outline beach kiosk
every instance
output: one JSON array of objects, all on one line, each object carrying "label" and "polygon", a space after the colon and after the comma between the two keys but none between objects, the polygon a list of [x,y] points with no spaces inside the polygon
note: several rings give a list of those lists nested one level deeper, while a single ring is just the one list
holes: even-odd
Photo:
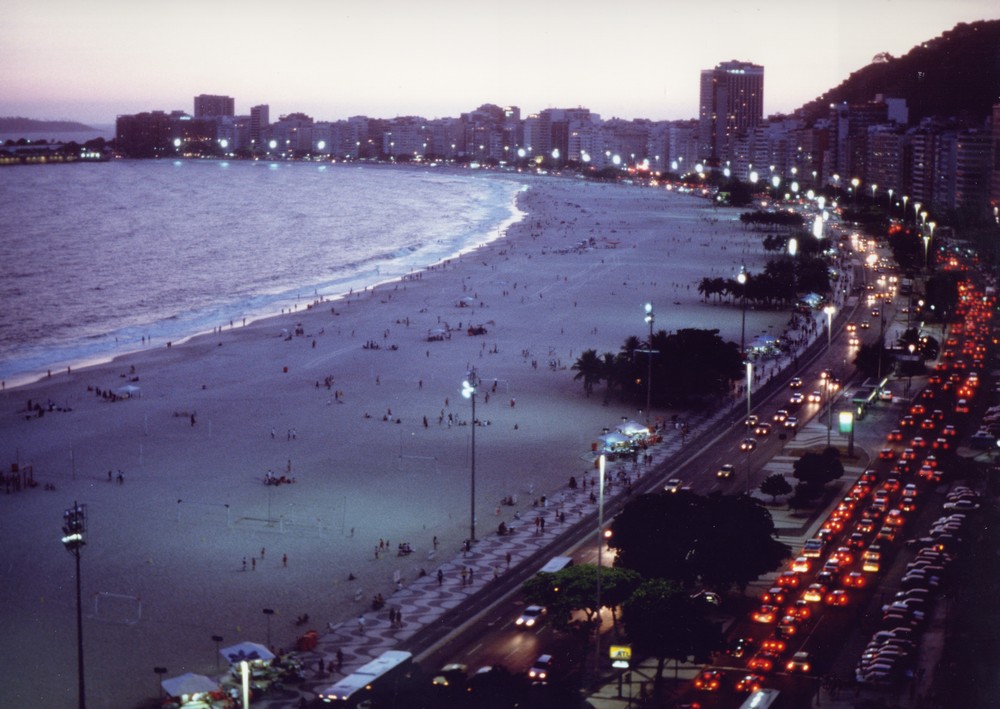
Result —
[{"label": "beach kiosk", "polygon": [[250,667],[251,675],[256,678],[265,676],[269,667],[276,656],[262,644],[246,641],[220,650],[221,654],[230,664],[233,675],[239,677],[241,661],[246,661]]},{"label": "beach kiosk", "polygon": [[187,709],[212,709],[231,706],[227,697],[218,683],[206,676],[189,672],[179,676],[163,680],[160,684],[168,698],[162,704],[166,707],[175,707]]}]

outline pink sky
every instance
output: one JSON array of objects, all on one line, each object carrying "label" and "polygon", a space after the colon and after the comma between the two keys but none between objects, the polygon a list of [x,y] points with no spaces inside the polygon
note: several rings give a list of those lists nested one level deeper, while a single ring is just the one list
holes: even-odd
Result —
[{"label": "pink sky", "polygon": [[389,0],[377,3],[327,1],[197,0],[126,2],[122,0],[7,0],[4,12],[4,41],[0,46],[0,114],[112,124],[116,115],[147,110],[193,110],[193,96],[204,92],[234,96],[238,113],[248,113],[251,104],[269,103],[272,116],[301,110],[320,120],[336,120],[359,114],[387,117],[399,115],[453,116],[487,102],[521,107],[523,115],[549,107],[585,106],[605,117],[676,119],[696,116],[699,72],[729,59],[747,60],[765,66],[765,113],[789,112],[837,84],[881,51],[898,55],[962,22],[1000,18],[996,0],[851,0],[810,6],[797,0],[689,2],[671,0],[470,2],[459,0]]}]

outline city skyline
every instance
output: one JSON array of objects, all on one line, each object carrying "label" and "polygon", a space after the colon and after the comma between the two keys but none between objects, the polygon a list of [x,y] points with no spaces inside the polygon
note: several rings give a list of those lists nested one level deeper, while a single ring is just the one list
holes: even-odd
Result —
[{"label": "city skyline", "polygon": [[502,5],[465,6],[452,0],[433,0],[420,6],[394,1],[374,9],[356,4],[300,2],[277,18],[272,5],[261,3],[126,3],[104,0],[86,4],[13,0],[6,17],[10,38],[0,54],[7,71],[0,114],[111,124],[117,115],[153,110],[192,110],[192,96],[202,93],[234,96],[237,114],[247,114],[253,104],[269,103],[273,116],[302,111],[319,120],[336,120],[359,114],[383,117],[418,115],[428,118],[454,116],[485,103],[520,106],[523,116],[546,108],[586,106],[604,118],[694,119],[698,116],[699,72],[731,59],[763,65],[767,75],[764,91],[764,115],[790,112],[846,79],[882,51],[899,56],[961,23],[1000,17],[993,3],[981,0],[942,3],[926,0],[907,3],[905,13],[891,0],[849,0],[821,15],[802,11],[800,3],[781,0],[756,7],[724,0],[713,15],[701,15],[697,4],[626,2],[609,11],[595,5],[559,2],[537,5],[518,0]]}]

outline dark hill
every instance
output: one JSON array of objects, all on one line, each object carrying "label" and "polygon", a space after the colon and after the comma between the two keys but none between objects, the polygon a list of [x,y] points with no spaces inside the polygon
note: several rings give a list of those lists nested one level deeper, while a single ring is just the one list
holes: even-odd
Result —
[{"label": "dark hill", "polygon": [[96,130],[88,125],[73,121],[62,121],[40,120],[18,117],[0,117],[0,131],[8,133],[68,132],[83,131],[91,131]]},{"label": "dark hill", "polygon": [[879,54],[871,64],[851,74],[843,83],[802,107],[801,113],[810,123],[827,114],[829,105],[839,103],[862,103],[872,101],[876,94],[906,99],[911,123],[928,116],[960,116],[978,124],[990,114],[992,105],[1000,101],[1000,19],[959,24],[939,37],[925,42],[898,58]]}]

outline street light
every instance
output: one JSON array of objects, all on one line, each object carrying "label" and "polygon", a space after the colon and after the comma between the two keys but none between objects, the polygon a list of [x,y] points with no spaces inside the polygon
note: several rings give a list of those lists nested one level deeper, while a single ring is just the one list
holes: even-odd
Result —
[{"label": "street light", "polygon": [[824,307],[823,312],[827,315],[828,321],[828,350],[831,346],[832,342],[832,318],[836,310],[832,304],[828,304],[828,305]]},{"label": "street light", "polygon": [[270,648],[271,646],[271,618],[275,612],[273,609],[268,608],[264,608],[262,611],[267,619],[267,647]]},{"label": "street light", "polygon": [[476,370],[474,368],[468,373],[468,378],[462,382],[462,397],[471,400],[472,425],[471,432],[471,459],[470,482],[470,543],[476,542],[475,523],[475,464],[476,460],[475,451],[476,413],[476,389],[478,382]]},{"label": "street light", "polygon": [[598,509],[597,540],[598,545],[597,554],[596,606],[598,619],[598,626],[595,639],[595,672],[600,670],[600,619],[601,597],[601,578],[603,543],[603,519],[605,471],[606,458],[603,453],[599,456],[598,463],[599,476]]},{"label": "street light", "polygon": [[745,360],[745,325],[746,303],[746,290],[745,286],[747,281],[747,274],[745,269],[745,265],[741,265],[741,270],[737,276],[737,280],[741,288],[741,302],[742,306],[741,329],[740,354]]},{"label": "street light", "polygon": [[[752,371],[753,373],[753,363],[748,360],[746,363],[746,373],[747,377],[746,381],[747,403],[747,417],[745,424],[749,421],[751,413]],[[747,474],[746,480],[747,482],[746,494],[750,495],[750,467],[749,462],[751,450],[748,447],[745,463]]]},{"label": "street light", "polygon": [[651,401],[651,383],[652,357],[653,351],[652,347],[654,316],[652,303],[648,302],[644,305],[645,315],[645,321],[649,327],[649,338],[647,346],[647,390],[646,413],[647,425],[650,421]]},{"label": "street light", "polygon": [[903,223],[905,226],[906,218],[906,214],[907,206],[909,199],[909,195],[902,195],[903,209]]},{"label": "street light", "polygon": [[86,530],[86,505],[75,503],[73,507],[64,511],[63,535],[62,540],[63,545],[75,558],[76,584],[77,653],[78,657],[78,709],[86,709],[82,625],[81,580],[80,560],[82,547],[85,546],[84,534]]},{"label": "street light", "polygon": [[215,655],[216,661],[216,669],[219,670],[220,646],[221,642],[225,639],[219,635],[212,635],[211,637],[212,641],[216,643],[216,651]]}]

